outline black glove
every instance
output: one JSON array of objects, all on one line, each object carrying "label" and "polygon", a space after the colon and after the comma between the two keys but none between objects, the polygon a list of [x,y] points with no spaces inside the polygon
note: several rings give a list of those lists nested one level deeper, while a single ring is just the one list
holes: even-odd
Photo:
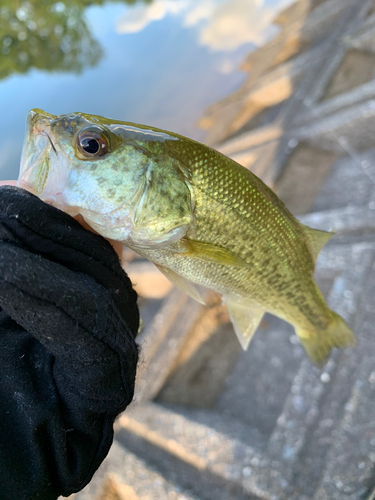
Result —
[{"label": "black glove", "polygon": [[110,244],[101,237],[84,229],[73,218],[41,201],[30,193],[14,187],[0,187],[0,328],[0,499],[5,500],[55,499],[60,495],[68,496],[85,486],[107,454],[113,439],[113,423],[116,417],[132,401],[138,353],[134,339],[138,330],[139,318],[135,293]]}]

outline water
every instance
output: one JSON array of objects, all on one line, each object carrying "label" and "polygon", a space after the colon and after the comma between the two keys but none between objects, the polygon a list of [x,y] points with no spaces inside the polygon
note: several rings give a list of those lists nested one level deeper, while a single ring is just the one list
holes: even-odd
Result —
[{"label": "water", "polygon": [[238,68],[245,55],[273,35],[276,29],[271,24],[273,17],[291,0],[167,0],[141,1],[69,0],[52,3],[46,0],[1,0],[0,12],[0,179],[15,179],[18,175],[18,168],[23,138],[25,117],[29,109],[38,107],[56,115],[79,111],[152,125],[204,141],[204,131],[199,128],[198,121],[207,106],[235,90],[246,77]]}]

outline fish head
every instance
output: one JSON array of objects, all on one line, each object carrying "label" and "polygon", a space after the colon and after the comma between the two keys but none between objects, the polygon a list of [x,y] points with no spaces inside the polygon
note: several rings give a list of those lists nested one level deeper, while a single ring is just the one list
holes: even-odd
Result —
[{"label": "fish head", "polygon": [[184,163],[174,152],[173,143],[184,138],[153,128],[82,113],[55,116],[35,108],[28,113],[26,133],[22,154],[18,186],[30,191],[45,201],[74,216],[80,214],[92,228],[105,237],[136,247],[158,248],[166,246],[182,238],[193,220],[194,204],[189,178],[189,172]]}]

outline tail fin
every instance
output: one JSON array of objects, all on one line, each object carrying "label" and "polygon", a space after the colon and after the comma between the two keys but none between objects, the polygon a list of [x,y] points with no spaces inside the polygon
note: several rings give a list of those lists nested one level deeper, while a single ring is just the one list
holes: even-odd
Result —
[{"label": "tail fin", "polygon": [[353,333],[340,316],[332,312],[333,316],[332,321],[327,329],[315,332],[310,332],[300,329],[296,329],[296,333],[310,360],[319,366],[323,366],[327,362],[330,352],[333,347],[344,347],[354,345],[355,341],[355,338]]}]

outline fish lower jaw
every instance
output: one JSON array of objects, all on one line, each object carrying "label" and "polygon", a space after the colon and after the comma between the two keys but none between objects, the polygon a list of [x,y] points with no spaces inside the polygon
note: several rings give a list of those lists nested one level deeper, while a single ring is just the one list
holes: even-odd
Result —
[{"label": "fish lower jaw", "polygon": [[21,178],[19,178],[16,183],[16,186],[27,191],[32,193],[33,194],[37,194],[35,188],[33,190],[33,186],[31,185],[23,179]]},{"label": "fish lower jaw", "polygon": [[73,217],[77,216],[80,212],[78,207],[75,207],[66,205],[62,199],[57,195],[53,197],[46,197],[42,196],[39,198],[47,204],[51,205]]},{"label": "fish lower jaw", "polygon": [[120,242],[126,245],[128,241],[129,243],[133,227],[130,225],[125,223],[120,227],[113,226],[110,221],[106,220],[102,218],[93,217],[93,214],[89,211],[77,208],[78,207],[69,207],[70,209],[75,208],[89,226],[99,234],[105,238]]}]

